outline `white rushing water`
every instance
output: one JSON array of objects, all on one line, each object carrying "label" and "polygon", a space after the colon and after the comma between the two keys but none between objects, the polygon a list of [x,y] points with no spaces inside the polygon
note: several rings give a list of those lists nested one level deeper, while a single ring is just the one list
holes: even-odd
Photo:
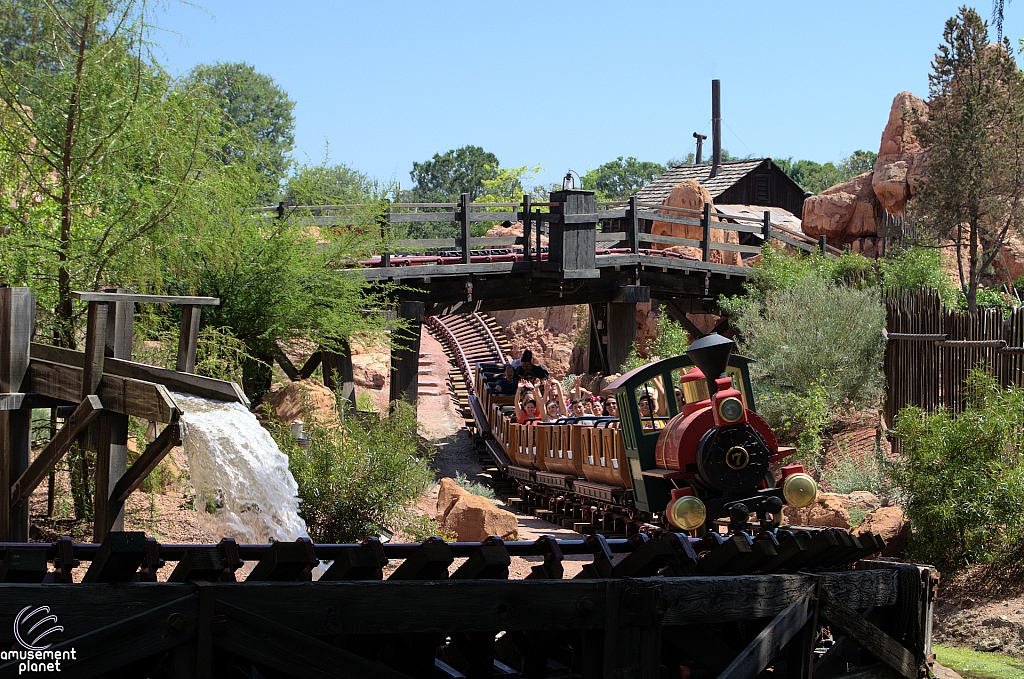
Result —
[{"label": "white rushing water", "polygon": [[188,460],[200,526],[216,538],[232,537],[240,544],[265,543],[273,541],[293,541],[299,537],[308,537],[306,526],[298,512],[297,484],[288,467],[288,459],[271,436],[242,404],[214,401],[182,393],[174,393],[173,397],[183,410],[181,425],[184,451]]}]

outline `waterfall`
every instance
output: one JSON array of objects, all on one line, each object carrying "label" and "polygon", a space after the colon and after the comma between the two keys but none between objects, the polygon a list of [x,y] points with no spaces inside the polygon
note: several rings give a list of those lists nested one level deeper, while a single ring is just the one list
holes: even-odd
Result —
[{"label": "waterfall", "polygon": [[298,514],[297,484],[288,467],[288,459],[271,436],[242,404],[214,401],[183,393],[173,393],[173,397],[183,410],[181,421],[183,447],[189,464],[191,480],[195,490],[195,503],[200,525],[217,539],[231,536],[240,544],[265,543],[275,541],[293,541],[299,537],[308,537],[305,523]]}]

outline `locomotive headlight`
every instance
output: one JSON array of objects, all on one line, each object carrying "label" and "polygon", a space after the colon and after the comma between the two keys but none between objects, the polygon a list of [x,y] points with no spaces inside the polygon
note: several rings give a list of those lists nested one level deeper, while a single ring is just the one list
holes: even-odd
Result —
[{"label": "locomotive headlight", "polygon": [[680,497],[672,502],[668,508],[668,519],[675,526],[684,530],[694,530],[705,524],[706,510],[704,503],[698,498],[691,495]]},{"label": "locomotive headlight", "polygon": [[735,422],[741,420],[744,412],[743,403],[739,398],[734,397],[730,397],[723,400],[719,406],[719,413],[722,419],[728,422]]},{"label": "locomotive headlight", "polygon": [[815,501],[817,492],[817,485],[813,478],[805,473],[795,473],[787,476],[783,484],[783,494],[786,500],[787,504],[795,508],[803,508],[808,506]]}]

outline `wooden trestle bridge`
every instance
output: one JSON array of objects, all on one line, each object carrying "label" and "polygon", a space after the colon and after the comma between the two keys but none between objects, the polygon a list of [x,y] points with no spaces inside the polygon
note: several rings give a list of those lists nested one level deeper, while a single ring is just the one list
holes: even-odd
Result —
[{"label": "wooden trestle bridge", "polygon": [[[712,251],[757,255],[764,242],[776,241],[796,249],[836,256],[842,251],[786,227],[767,209],[758,217],[719,212],[708,203],[701,211],[646,203],[633,198],[619,203],[597,203],[592,191],[570,189],[552,192],[549,202],[533,202],[527,194],[520,203],[473,203],[465,193],[458,203],[393,203],[373,220],[378,231],[375,256],[347,265],[370,282],[401,284],[395,300],[397,313],[411,325],[409,338],[392,349],[391,397],[415,399],[420,325],[427,316],[576,304],[591,305],[590,372],[614,373],[628,355],[635,339],[635,304],[653,300],[663,303],[671,316],[688,327],[686,314],[712,311],[719,295],[741,294],[751,268],[713,262]],[[347,229],[366,206],[282,206],[264,209],[268,216],[286,217],[295,212],[312,216],[318,226]],[[394,238],[411,225],[446,223],[457,226],[457,238]],[[522,223],[522,236],[472,237],[473,224]],[[694,238],[683,238],[650,233],[654,222],[665,222],[685,227]],[[347,356],[333,356],[328,371],[338,370],[343,382],[351,370]],[[300,375],[303,368],[284,365],[285,370]],[[690,248],[699,255],[682,253],[672,248]],[[740,242],[725,242],[732,231]]]}]

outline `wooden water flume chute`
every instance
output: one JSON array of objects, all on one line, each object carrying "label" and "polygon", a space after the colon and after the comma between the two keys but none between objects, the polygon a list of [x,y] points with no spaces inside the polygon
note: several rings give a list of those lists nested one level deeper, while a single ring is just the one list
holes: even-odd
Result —
[{"label": "wooden water flume chute", "polygon": [[[218,299],[206,297],[143,295],[117,290],[72,293],[74,298],[88,305],[84,351],[76,351],[35,342],[35,297],[28,288],[0,288],[0,340],[3,350],[0,360],[0,540],[28,541],[28,498],[74,444],[94,447],[96,458],[94,538],[101,542],[109,530],[123,529],[123,503],[174,446],[180,444],[179,418],[181,411],[171,392],[182,392],[222,401],[249,403],[238,384],[194,375],[201,307],[219,304]],[[176,371],[131,361],[135,303],[168,304],[182,306],[182,322],[179,336]],[[31,416],[33,408],[57,408],[65,423],[35,459],[30,460]],[[128,417],[134,417],[166,425],[163,431],[128,469],[127,465]]]}]

